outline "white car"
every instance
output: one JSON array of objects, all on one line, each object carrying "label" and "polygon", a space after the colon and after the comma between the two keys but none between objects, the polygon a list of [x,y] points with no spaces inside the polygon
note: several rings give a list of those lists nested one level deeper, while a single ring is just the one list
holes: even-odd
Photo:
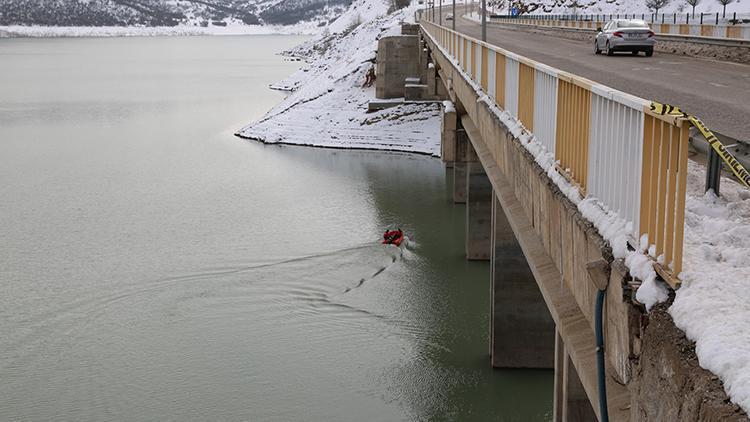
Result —
[{"label": "white car", "polygon": [[642,20],[628,19],[616,19],[609,22],[602,28],[597,28],[598,32],[594,41],[594,54],[601,54],[602,50],[608,55],[612,55],[618,51],[628,51],[635,56],[642,50],[648,58],[652,56],[655,42],[655,33],[651,30],[646,22]]}]

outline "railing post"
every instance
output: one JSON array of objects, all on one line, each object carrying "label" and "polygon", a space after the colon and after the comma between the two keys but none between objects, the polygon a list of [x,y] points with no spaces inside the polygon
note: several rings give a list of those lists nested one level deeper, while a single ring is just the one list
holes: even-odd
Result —
[{"label": "railing post", "polygon": [[716,151],[712,148],[709,148],[709,152],[706,176],[705,191],[712,190],[718,196],[720,192],[720,184],[722,164],[720,157]]}]

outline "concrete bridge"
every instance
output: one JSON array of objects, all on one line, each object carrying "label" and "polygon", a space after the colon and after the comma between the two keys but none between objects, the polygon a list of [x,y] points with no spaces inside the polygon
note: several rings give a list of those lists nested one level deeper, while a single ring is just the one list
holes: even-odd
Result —
[{"label": "concrete bridge", "polygon": [[[379,40],[377,94],[379,98],[403,97],[407,100],[451,100],[443,106],[442,158],[453,177],[452,201],[467,205],[466,259],[490,261],[489,293],[492,303],[489,340],[490,365],[500,368],[555,368],[554,421],[615,420],[745,420],[726,400],[720,383],[693,360],[686,360],[680,344],[689,343],[664,311],[648,314],[633,296],[642,281],[635,277],[574,200],[588,192],[608,201],[607,207],[628,218],[630,243],[646,238],[666,260],[654,264],[662,277],[673,285],[679,283],[687,142],[687,126],[680,120],[650,114],[641,101],[428,22],[415,26],[404,25],[403,35]],[[609,146],[592,146],[590,140],[601,136],[611,140]],[[643,340],[670,335],[678,340],[667,342]],[[545,153],[552,152],[560,165],[551,165]],[[717,390],[719,394],[707,400],[705,389]],[[621,165],[636,156],[633,166]],[[533,131],[535,148],[528,139]],[[607,194],[617,185],[617,195]]]}]

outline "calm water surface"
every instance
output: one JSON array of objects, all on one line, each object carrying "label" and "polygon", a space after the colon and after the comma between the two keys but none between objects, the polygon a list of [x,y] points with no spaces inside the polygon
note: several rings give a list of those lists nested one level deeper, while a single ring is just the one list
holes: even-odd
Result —
[{"label": "calm water surface", "polygon": [[[261,421],[544,420],[551,417],[551,371],[492,371],[488,361],[488,265],[463,260],[464,208],[448,202],[446,172],[438,159],[394,153],[352,152],[261,145],[234,138],[232,132],[259,116],[283,97],[266,86],[294,70],[296,65],[273,54],[302,40],[287,36],[230,37],[0,40],[0,416],[0,420],[257,420]],[[384,227],[399,225],[417,241],[402,253],[376,244]]]}]

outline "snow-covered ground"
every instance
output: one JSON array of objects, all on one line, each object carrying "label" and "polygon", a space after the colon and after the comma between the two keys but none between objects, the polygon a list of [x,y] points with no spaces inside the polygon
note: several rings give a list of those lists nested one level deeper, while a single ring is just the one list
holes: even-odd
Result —
[{"label": "snow-covered ground", "polygon": [[750,191],[731,180],[722,178],[720,198],[711,192],[704,194],[702,187],[705,180],[705,167],[690,162],[685,229],[683,284],[677,291],[670,312],[677,326],[685,332],[688,338],[696,342],[696,352],[701,366],[719,376],[732,400],[750,414]]},{"label": "snow-covered ground", "polygon": [[292,50],[289,54],[305,58],[307,63],[302,69],[284,80],[274,84],[273,88],[294,91],[291,95],[270,111],[260,120],[238,131],[239,136],[266,142],[341,148],[392,150],[438,155],[440,147],[440,104],[407,104],[367,114],[368,102],[375,99],[375,87],[362,88],[366,73],[372,66],[377,50],[377,39],[390,34],[400,34],[401,21],[413,21],[414,5],[387,16],[388,0],[359,0],[354,2],[349,10],[330,26],[328,34],[310,41]]}]

